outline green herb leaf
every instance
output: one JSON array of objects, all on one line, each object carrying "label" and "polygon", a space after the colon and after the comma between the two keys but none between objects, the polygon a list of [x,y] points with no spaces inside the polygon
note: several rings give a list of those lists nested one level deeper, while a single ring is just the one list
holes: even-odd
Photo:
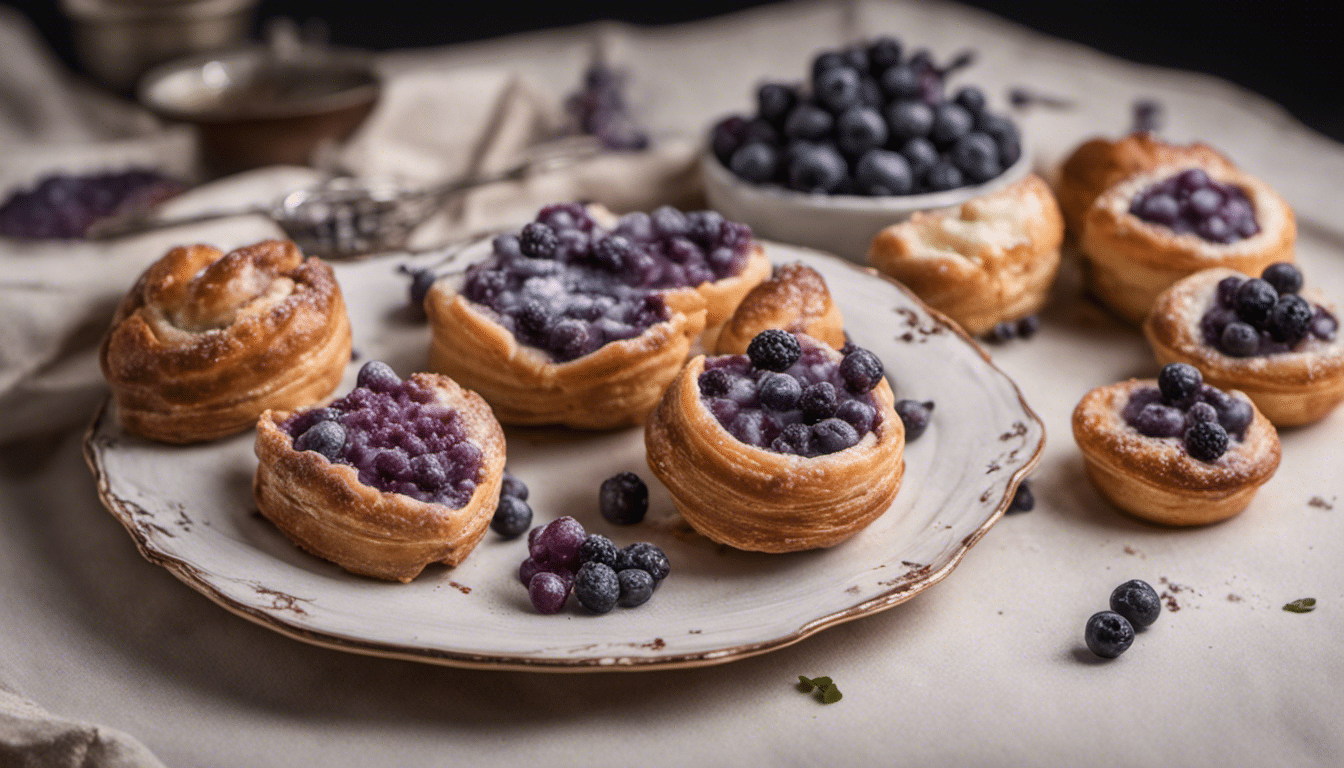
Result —
[{"label": "green herb leaf", "polygon": [[1283,606],[1284,611],[1296,613],[1307,613],[1313,611],[1316,606],[1316,600],[1313,598],[1303,598],[1291,602]]},{"label": "green herb leaf", "polygon": [[832,684],[825,687],[821,690],[821,700],[823,704],[830,704],[840,701],[843,695],[836,685]]},{"label": "green herb leaf", "polygon": [[812,679],[813,684],[820,688],[824,688],[833,684],[831,677],[822,676],[824,677],[817,677]]},{"label": "green herb leaf", "polygon": [[799,675],[799,680],[798,687],[801,692],[807,693],[813,690],[817,687],[814,681],[804,676]]}]

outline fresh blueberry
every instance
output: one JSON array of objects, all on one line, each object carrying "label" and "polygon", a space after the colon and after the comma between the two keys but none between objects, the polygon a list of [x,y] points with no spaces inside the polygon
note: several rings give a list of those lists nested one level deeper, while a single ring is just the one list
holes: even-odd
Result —
[{"label": "fresh blueberry", "polygon": [[850,424],[860,436],[872,430],[876,421],[876,411],[869,405],[861,400],[853,399],[841,403],[836,412],[836,417]]},{"label": "fresh blueberry", "polygon": [[1274,340],[1286,344],[1290,347],[1294,346],[1307,335],[1314,316],[1314,311],[1311,305],[1299,296],[1292,293],[1285,293],[1279,297],[1269,316],[1266,329]]},{"label": "fresh blueberry", "polygon": [[1029,482],[1024,480],[1018,487],[1008,507],[1005,511],[1005,514],[1018,514],[1032,511],[1035,506],[1035,500]]},{"label": "fresh blueberry", "polygon": [[879,36],[869,43],[867,50],[870,71],[877,73],[884,73],[887,69],[900,63],[902,52],[902,44],[894,38],[889,36]]},{"label": "fresh blueberry", "polygon": [[689,230],[689,222],[685,214],[676,208],[664,205],[654,210],[650,215],[650,219],[655,232],[664,238],[668,238],[687,234]]},{"label": "fresh blueberry", "polygon": [[860,78],[859,105],[879,112],[883,109],[885,102],[880,85],[875,78],[866,75]]},{"label": "fresh blueberry", "polygon": [[882,363],[876,355],[865,349],[859,348],[844,357],[840,363],[839,370],[848,391],[855,394],[863,394],[870,391],[880,383],[884,374],[884,368]]},{"label": "fresh blueberry", "polygon": [[770,145],[759,142],[753,142],[738,149],[732,156],[729,166],[733,173],[741,178],[754,183],[763,183],[772,180],[778,172],[780,160],[778,151]]},{"label": "fresh blueberry", "polygon": [[1218,420],[1218,413],[1216,408],[1210,404],[1205,402],[1196,402],[1184,413],[1185,425],[1187,429],[1197,423],[1202,422],[1214,422]]},{"label": "fresh blueberry", "polygon": [[546,571],[542,571],[537,573],[532,577],[528,586],[529,599],[536,610],[543,614],[554,614],[562,610],[567,599],[571,585],[558,574]]},{"label": "fresh blueberry", "polygon": [[1207,463],[1215,461],[1226,452],[1229,441],[1229,434],[1219,422],[1198,422],[1185,431],[1184,442],[1187,451],[1193,458]]},{"label": "fresh blueberry", "polygon": [[1233,275],[1224,278],[1218,282],[1216,291],[1219,306],[1234,310],[1238,289],[1245,280],[1239,276]]},{"label": "fresh blueberry", "polygon": [[789,138],[816,142],[828,137],[834,125],[834,119],[830,112],[810,102],[799,103],[789,114],[784,125],[784,133]]},{"label": "fresh blueberry", "polygon": [[839,404],[839,400],[836,388],[829,382],[823,381],[809,385],[805,388],[799,401],[799,405],[805,423],[814,424],[830,417],[835,414]]},{"label": "fresh blueberry", "polygon": [[1260,333],[1247,323],[1235,321],[1226,325],[1219,336],[1219,348],[1228,355],[1236,357],[1247,357],[1256,354],[1259,348],[1260,340]]},{"label": "fresh blueberry", "polygon": [[744,133],[748,121],[742,116],[734,115],[717,122],[711,130],[711,148],[714,154],[724,166],[728,165],[734,152],[741,146]]},{"label": "fresh blueberry", "polygon": [[608,538],[600,534],[590,534],[585,540],[580,549],[579,558],[579,563],[598,562],[614,568],[619,551],[615,544]]},{"label": "fresh blueberry", "polygon": [[779,129],[774,124],[760,117],[749,120],[744,130],[743,144],[761,143],[774,147],[780,146],[782,137]]},{"label": "fresh blueberry", "polygon": [[529,555],[541,563],[558,566],[571,567],[577,564],[579,552],[583,542],[588,536],[582,525],[571,516],[564,516],[553,521],[542,529],[535,538],[529,541]]},{"label": "fresh blueberry", "polygon": [[1178,437],[1185,431],[1185,418],[1183,413],[1180,409],[1157,403],[1150,403],[1142,408],[1132,422],[1134,427],[1141,435],[1157,438]]},{"label": "fresh blueberry", "polygon": [[799,381],[794,377],[786,373],[768,373],[759,380],[757,398],[763,407],[779,412],[785,412],[793,410],[797,407],[802,394],[803,388]]},{"label": "fresh blueberry", "polygon": [[356,386],[370,389],[376,392],[390,392],[401,386],[401,379],[390,366],[383,362],[374,360],[366,363],[362,366],[357,376]]},{"label": "fresh blueberry", "polygon": [[925,177],[925,184],[932,191],[944,191],[964,186],[965,182],[964,177],[960,170],[950,162],[945,160],[941,160],[930,168]]},{"label": "fresh blueberry", "polygon": [[984,93],[980,89],[973,87],[963,87],[956,92],[952,99],[954,103],[960,106],[972,115],[978,114],[984,110],[986,105],[986,98]]},{"label": "fresh blueberry", "polygon": [[529,498],[529,489],[525,483],[515,476],[506,472],[503,477],[501,488],[501,496],[510,496],[525,501]]},{"label": "fresh blueberry", "polygon": [[647,571],[636,568],[630,568],[617,573],[619,584],[619,596],[617,600],[618,605],[625,608],[633,608],[643,604],[651,598],[655,585],[654,579]]},{"label": "fresh blueberry", "polygon": [[821,454],[835,453],[846,449],[858,443],[860,436],[853,426],[841,419],[832,417],[821,420],[812,426],[813,444]]},{"label": "fresh blueberry", "polygon": [[929,132],[930,139],[938,146],[949,146],[972,131],[973,116],[961,106],[951,103],[942,103],[934,106],[934,119]]},{"label": "fresh blueberry", "polygon": [[1125,652],[1133,642],[1135,634],[1134,628],[1124,616],[1112,611],[1102,611],[1091,616],[1087,622],[1085,630],[1085,640],[1088,647],[1095,655],[1104,658],[1116,658]]},{"label": "fresh blueberry", "polygon": [[1236,299],[1236,312],[1246,322],[1257,328],[1262,328],[1278,299],[1278,292],[1269,282],[1257,278],[1246,280],[1238,289]]},{"label": "fresh blueberry", "polygon": [[429,290],[437,279],[438,275],[430,269],[407,269],[406,272],[412,277],[409,289],[409,301],[413,311],[420,315],[424,315],[424,302]]},{"label": "fresh blueberry", "polygon": [[314,451],[333,461],[338,458],[344,446],[346,438],[346,430],[339,421],[319,421],[304,432],[294,441],[294,450],[299,451]]},{"label": "fresh blueberry", "polygon": [[1267,266],[1260,277],[1267,282],[1281,294],[1297,294],[1301,289],[1304,282],[1302,273],[1294,264],[1285,262],[1278,262]]},{"label": "fresh blueberry", "polygon": [[857,157],[871,149],[881,146],[886,143],[888,135],[887,126],[881,115],[873,109],[861,106],[855,106],[843,112],[839,117],[836,124],[837,142],[841,150],[851,157]]},{"label": "fresh blueberry", "polygon": [[940,161],[940,155],[932,142],[923,137],[915,137],[906,142],[900,149],[900,154],[907,160],[913,177],[918,180],[926,177],[928,172]]},{"label": "fresh blueberry", "polygon": [[609,522],[616,525],[630,525],[640,523],[647,513],[649,498],[648,486],[633,472],[622,472],[603,482],[600,488],[599,505],[602,516]]},{"label": "fresh blueberry", "polygon": [[758,113],[760,117],[777,125],[781,125],[797,102],[797,93],[793,87],[778,83],[764,83],[757,91]]},{"label": "fresh blueberry", "polygon": [[1134,102],[1132,106],[1134,119],[1134,132],[1155,132],[1160,130],[1163,122],[1162,117],[1163,109],[1160,103],[1151,99],[1141,99]]},{"label": "fresh blueberry", "polygon": [[906,443],[918,439],[926,430],[931,420],[931,414],[934,408],[934,401],[927,401],[923,402],[907,399],[898,401],[895,405],[894,409],[904,425]]},{"label": "fresh blueberry", "polygon": [[909,100],[892,103],[885,111],[891,138],[895,143],[901,143],[917,137],[927,137],[933,123],[934,117],[933,109],[922,101]]},{"label": "fresh blueberry", "polygon": [[1017,323],[1017,335],[1023,339],[1030,339],[1039,331],[1040,325],[1040,320],[1036,315],[1031,315],[1020,319]]},{"label": "fresh blueberry", "polygon": [[1338,321],[1333,315],[1322,307],[1317,305],[1311,325],[1311,333],[1318,338],[1327,341],[1333,341],[1338,329]]},{"label": "fresh blueberry", "polygon": [[859,101],[860,73],[847,66],[828,68],[814,79],[814,92],[816,99],[833,112],[839,113],[857,105]]},{"label": "fresh blueberry", "polygon": [[753,366],[762,370],[782,372],[798,361],[802,352],[801,346],[797,338],[787,331],[776,329],[768,329],[758,334],[748,345],[747,354]]},{"label": "fresh blueberry", "polygon": [[670,564],[667,557],[661,549],[649,542],[639,542],[627,546],[619,551],[616,569],[618,572],[633,568],[644,570],[652,576],[655,582],[660,582],[667,577],[670,571]]},{"label": "fresh blueberry", "polygon": [[922,95],[921,74],[909,65],[898,65],[890,67],[883,73],[880,82],[883,91],[889,100],[900,100],[917,99]]},{"label": "fresh blueberry", "polygon": [[871,195],[900,195],[907,194],[913,189],[913,176],[909,163],[901,154],[881,149],[873,149],[862,155],[856,165],[855,178],[861,191]]},{"label": "fresh blueberry", "polygon": [[707,398],[718,398],[727,395],[732,384],[732,376],[724,369],[711,369],[700,374],[697,381],[701,395]]},{"label": "fresh blueberry", "polygon": [[512,496],[501,496],[490,525],[495,532],[505,539],[513,539],[518,537],[528,530],[533,518],[533,512],[525,500]]},{"label": "fresh blueberry", "polygon": [[823,51],[815,56],[812,65],[812,76],[814,80],[824,71],[837,67],[847,66],[845,55],[838,51]]},{"label": "fresh blueberry", "polygon": [[1003,172],[998,155],[998,148],[994,140],[987,134],[973,132],[964,136],[953,145],[949,155],[952,162],[971,182],[985,182]]},{"label": "fresh blueberry", "polygon": [[1110,606],[1113,611],[1128,620],[1134,629],[1143,629],[1153,624],[1161,613],[1161,601],[1159,595],[1149,583],[1138,579],[1133,579],[1118,586],[1110,595]]},{"label": "fresh blueberry", "polygon": [[525,300],[522,304],[515,319],[518,330],[531,339],[546,339],[554,318],[549,307],[543,301],[534,298]]},{"label": "fresh blueberry", "polygon": [[581,605],[594,613],[605,614],[614,608],[620,594],[620,585],[615,571],[608,565],[598,562],[588,562],[581,565],[575,576],[574,585],[574,595]]},{"label": "fresh blueberry", "polygon": [[520,244],[523,253],[529,257],[547,259],[553,257],[559,242],[554,230],[545,224],[537,222],[531,222],[523,227],[520,237]]},{"label": "fresh blueberry", "polygon": [[828,145],[817,145],[799,153],[789,168],[789,183],[792,188],[801,191],[815,193],[832,193],[840,189],[848,180],[848,167],[843,157],[833,148]]},{"label": "fresh blueberry", "polygon": [[771,443],[770,449],[776,453],[793,454],[805,456],[812,453],[812,431],[808,426],[800,423],[787,425]]},{"label": "fresh blueberry", "polygon": [[1164,366],[1158,374],[1158,386],[1164,401],[1169,404],[1178,404],[1186,402],[1195,396],[1199,392],[1204,380],[1199,370],[1191,365],[1183,363],[1171,363]]}]

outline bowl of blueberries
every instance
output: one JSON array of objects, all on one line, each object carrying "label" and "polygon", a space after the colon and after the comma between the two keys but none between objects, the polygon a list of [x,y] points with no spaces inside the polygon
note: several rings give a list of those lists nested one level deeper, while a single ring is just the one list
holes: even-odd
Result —
[{"label": "bowl of blueberries", "polygon": [[709,205],[731,219],[748,223],[759,236],[816,248],[863,263],[871,240],[883,227],[906,220],[913,212],[955,206],[1024,177],[1030,168],[1017,125],[1008,117],[990,110],[984,91],[969,85],[947,91],[949,77],[973,63],[973,55],[965,52],[941,67],[926,49],[906,55],[899,40],[885,36],[840,50],[824,51],[815,56],[807,83],[766,82],[758,87],[755,115],[731,115],[712,126],[702,166]]}]

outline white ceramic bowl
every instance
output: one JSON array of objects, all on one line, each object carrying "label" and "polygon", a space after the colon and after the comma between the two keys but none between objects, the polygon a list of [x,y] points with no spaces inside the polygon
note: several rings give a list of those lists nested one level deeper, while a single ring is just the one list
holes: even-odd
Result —
[{"label": "white ceramic bowl", "polygon": [[831,253],[861,264],[866,263],[869,245],[878,232],[887,226],[907,220],[914,212],[956,206],[980,195],[994,191],[1026,176],[1032,164],[1025,147],[1022,157],[999,176],[983,184],[934,193],[879,197],[803,193],[770,185],[754,185],[737,178],[708,150],[702,154],[702,171],[709,205],[729,219],[749,224],[757,237],[805,246]]}]

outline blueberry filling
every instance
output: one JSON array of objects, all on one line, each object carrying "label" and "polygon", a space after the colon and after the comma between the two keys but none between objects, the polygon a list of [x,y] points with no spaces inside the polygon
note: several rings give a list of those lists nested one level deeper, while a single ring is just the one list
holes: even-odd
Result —
[{"label": "blueberry filling", "polygon": [[1260,231],[1253,206],[1244,190],[1234,184],[1215,181],[1204,171],[1196,168],[1187,170],[1148,187],[1135,196],[1129,209],[1130,213],[1145,221],[1165,226],[1178,234],[1192,233],[1209,242],[1228,244],[1253,236]]},{"label": "blueberry filling", "polygon": [[31,190],[17,191],[0,205],[0,235],[22,238],[47,239],[81,239],[96,221],[125,212],[149,207],[185,191],[186,184],[150,170],[131,170],[75,176],[56,174],[44,178]]},{"label": "blueberry filling", "polygon": [[360,482],[384,492],[403,494],[420,501],[443,504],[456,510],[468,502],[476,489],[482,465],[482,451],[468,439],[462,419],[453,408],[435,403],[435,393],[410,381],[402,381],[386,364],[372,360],[361,369],[358,386],[343,398],[326,407],[298,413],[282,423],[279,427],[293,438],[295,450],[314,450],[334,462],[355,467]]},{"label": "blueberry filling", "polygon": [[666,206],[651,213],[628,213],[609,231],[596,223],[580,203],[549,205],[517,235],[503,235],[494,239],[492,256],[468,270],[463,291],[466,298],[493,311],[498,322],[524,343],[547,352],[560,363],[587,355],[608,343],[640,336],[647,328],[671,317],[660,292],[719,280],[739,273],[746,263],[751,242],[751,229],[744,224],[727,221],[713,211],[685,213]]},{"label": "blueberry filling", "polygon": [[1242,440],[1253,418],[1253,411],[1250,404],[1202,382],[1202,377],[1194,367],[1180,362],[1164,366],[1157,387],[1147,386],[1134,390],[1121,410],[1121,416],[1128,425],[1143,435],[1156,438],[1180,438],[1188,453],[1199,461],[1210,462],[1217,460],[1230,446],[1232,440]]},{"label": "blueberry filling", "polygon": [[1261,278],[1248,279],[1231,275],[1217,283],[1215,304],[1201,317],[1200,329],[1205,343],[1232,357],[1246,357],[1288,352],[1309,337],[1333,342],[1338,330],[1338,320],[1324,307],[1309,302],[1297,295],[1303,284],[1302,272],[1290,263],[1275,263],[1266,268]]},{"label": "blueberry filling", "polygon": [[[698,382],[702,402],[728,432],[743,443],[778,453],[810,457],[834,453],[853,446],[878,425],[878,407],[870,392],[881,380],[882,363],[870,352],[854,346],[841,360],[832,360],[824,347],[780,331],[765,331],[750,343],[749,354],[707,358]],[[790,349],[779,337],[788,337],[796,345]]]}]

